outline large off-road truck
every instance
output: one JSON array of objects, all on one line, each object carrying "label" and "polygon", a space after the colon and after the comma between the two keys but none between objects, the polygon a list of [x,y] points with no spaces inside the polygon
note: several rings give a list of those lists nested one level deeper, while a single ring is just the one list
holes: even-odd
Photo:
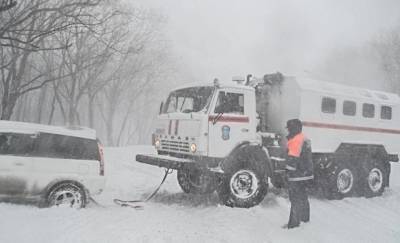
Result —
[{"label": "large off-road truck", "polygon": [[220,84],[217,79],[211,85],[192,85],[173,90],[161,105],[156,128],[153,138],[158,155],[137,155],[136,160],[143,163],[177,170],[178,183],[185,193],[212,193],[215,189],[224,205],[236,207],[251,207],[261,202],[266,194],[270,182],[276,187],[281,187],[285,184],[286,120],[298,117],[303,123],[303,131],[312,143],[314,170],[314,184],[323,191],[328,198],[341,198],[352,195],[371,197],[382,195],[385,187],[389,186],[390,162],[398,162],[400,149],[400,97],[395,94],[314,80],[284,76],[279,73],[265,75],[262,79],[249,76],[245,79],[240,78],[228,85]]}]

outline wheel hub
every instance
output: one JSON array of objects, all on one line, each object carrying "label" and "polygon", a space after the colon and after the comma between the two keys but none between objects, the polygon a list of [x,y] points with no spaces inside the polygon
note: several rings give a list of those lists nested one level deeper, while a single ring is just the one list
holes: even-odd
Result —
[{"label": "wheel hub", "polygon": [[80,208],[82,204],[82,198],[80,193],[68,190],[58,191],[54,196],[53,205],[58,206],[64,205],[67,206],[74,208]]},{"label": "wheel hub", "polygon": [[370,170],[368,177],[368,184],[370,189],[374,192],[378,192],[381,188],[383,184],[383,176],[381,170],[380,170],[377,168],[372,168],[374,169]]},{"label": "wheel hub", "polygon": [[338,192],[342,193],[343,194],[347,193],[351,190],[353,186],[354,178],[352,173],[351,170],[347,169],[344,169],[340,171],[337,176],[337,186]]},{"label": "wheel hub", "polygon": [[231,177],[230,184],[230,188],[232,193],[237,197],[243,199],[249,198],[255,194],[258,188],[258,186],[259,182],[254,172],[249,170],[239,170]]}]

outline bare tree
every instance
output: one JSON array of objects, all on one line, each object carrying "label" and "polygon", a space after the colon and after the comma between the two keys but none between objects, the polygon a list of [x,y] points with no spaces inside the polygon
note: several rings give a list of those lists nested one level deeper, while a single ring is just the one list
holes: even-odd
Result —
[{"label": "bare tree", "polygon": [[120,57],[124,57],[132,54],[133,48],[129,49],[125,45],[129,32],[128,24],[133,14],[117,10],[118,4],[115,4],[112,9],[107,9],[107,6],[101,5],[93,11],[93,21],[101,21],[101,23],[89,29],[83,28],[76,28],[72,31],[63,32],[59,35],[60,43],[69,42],[73,44],[71,48],[61,51],[61,57],[63,61],[62,75],[69,75],[58,83],[55,89],[56,100],[65,118],[66,116],[66,123],[73,124],[79,124],[81,119],[79,110],[83,100],[87,103],[86,117],[90,127],[95,127],[94,120],[94,112],[95,108],[94,101],[96,96],[112,78],[114,72],[119,71],[120,67],[112,63]]},{"label": "bare tree", "polygon": [[[166,60],[160,52],[158,56],[145,51],[142,53],[120,60],[119,64],[120,70],[116,72],[112,79],[102,91],[102,95],[98,98],[103,100],[100,105],[99,110],[105,125],[107,142],[110,145],[116,145],[127,144],[122,141],[126,138],[126,134],[134,133],[138,131],[138,126],[131,127],[136,124],[135,119],[140,118],[144,124],[149,124],[148,114],[157,114],[155,110],[148,110],[151,104],[147,103],[142,104],[142,100],[157,97],[159,93],[160,81],[167,81],[160,79],[165,72],[160,70],[160,66],[166,66]],[[160,102],[158,98],[155,98],[156,102]]]},{"label": "bare tree", "polygon": [[387,81],[390,90],[395,91],[400,95],[400,26],[393,30],[383,34],[374,41],[373,45],[377,51],[381,67],[384,72],[386,81]]},{"label": "bare tree", "polygon": [[0,119],[10,119],[17,101],[22,95],[43,87],[49,83],[60,77],[48,78],[46,74],[55,70],[42,70],[42,62],[40,54],[47,51],[54,51],[60,49],[66,49],[71,45],[67,42],[60,45],[54,45],[51,41],[46,41],[55,34],[68,29],[74,26],[80,26],[91,27],[85,21],[90,12],[88,8],[98,5],[98,1],[81,0],[69,1],[64,1],[37,0],[33,1],[24,1],[7,11],[0,12],[0,30],[1,80],[0,84],[2,89],[1,104],[1,114]]},{"label": "bare tree", "polygon": [[16,6],[17,4],[18,3],[14,0],[1,0],[0,5],[0,12],[8,10]]},{"label": "bare tree", "polygon": [[[117,2],[99,1],[90,1],[36,0],[32,2],[17,5],[5,15],[1,15],[0,20],[7,20],[0,23],[0,60],[2,104],[2,119],[9,119],[13,114],[13,119],[42,123],[80,125],[89,126],[98,130],[99,137],[103,137],[109,145],[122,145],[139,142],[147,138],[160,102],[160,85],[168,86],[170,62],[167,44],[162,33],[163,16],[151,10],[126,7]],[[16,25],[8,19],[22,19],[27,15],[31,15]],[[68,11],[70,4],[81,2],[72,12]],[[68,4],[67,10],[63,10],[63,4]],[[45,11],[44,6],[52,10]],[[15,94],[15,101],[10,98]]]},{"label": "bare tree", "polygon": [[145,91],[151,87],[153,91],[156,89],[158,79],[155,77],[162,75],[161,68],[167,65],[166,56],[167,47],[163,44],[163,40],[158,30],[159,26],[163,19],[151,12],[136,10],[128,26],[129,30],[129,39],[123,43],[125,50],[123,55],[115,56],[111,64],[108,68],[109,72],[109,80],[106,86],[101,90],[101,94],[96,99],[102,101],[97,104],[98,110],[104,123],[106,140],[109,145],[120,145],[125,137],[124,134],[128,134],[133,116],[139,117],[137,102],[145,95]]}]

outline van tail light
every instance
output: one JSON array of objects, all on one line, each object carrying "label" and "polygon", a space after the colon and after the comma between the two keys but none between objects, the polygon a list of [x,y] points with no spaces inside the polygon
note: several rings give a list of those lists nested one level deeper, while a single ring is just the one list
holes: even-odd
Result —
[{"label": "van tail light", "polygon": [[103,145],[102,147],[101,143],[98,142],[98,146],[100,158],[100,175],[103,176],[104,176],[104,154],[103,149],[104,151]]}]

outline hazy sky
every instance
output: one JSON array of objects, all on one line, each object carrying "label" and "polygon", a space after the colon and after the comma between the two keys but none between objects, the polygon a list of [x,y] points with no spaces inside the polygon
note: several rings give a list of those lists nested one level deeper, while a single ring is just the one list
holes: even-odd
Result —
[{"label": "hazy sky", "polygon": [[360,46],[371,40],[378,33],[400,24],[400,0],[353,0],[349,1],[341,0],[324,1],[320,0],[297,0],[290,1],[256,0],[141,0],[132,3],[158,9],[168,17],[166,30],[175,54],[179,61],[178,65],[183,75],[187,77],[188,81],[210,81],[215,77],[230,80],[232,76],[250,73],[260,76],[266,73],[278,71],[292,75],[300,75],[313,72],[313,68],[327,55],[335,48],[339,48],[343,46]]}]

